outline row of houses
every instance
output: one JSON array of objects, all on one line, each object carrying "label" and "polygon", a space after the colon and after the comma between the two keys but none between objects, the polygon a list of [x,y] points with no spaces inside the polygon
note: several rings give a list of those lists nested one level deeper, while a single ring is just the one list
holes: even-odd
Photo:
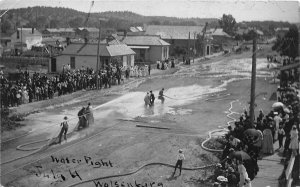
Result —
[{"label": "row of houses", "polygon": [[[219,28],[211,29],[207,29],[202,26],[180,26],[158,25],[149,25],[144,27],[131,27],[128,31],[115,33],[111,29],[105,40],[101,40],[99,50],[100,62],[98,65],[101,66],[110,62],[117,62],[122,65],[127,66],[132,66],[138,63],[154,63],[157,61],[162,61],[167,59],[171,56],[177,55],[179,49],[183,50],[185,55],[210,55],[215,52],[223,50],[227,47],[228,41],[234,41],[232,37]],[[11,49],[20,45],[29,49],[33,46],[41,44],[58,45],[64,44],[66,49],[56,56],[52,56],[49,65],[49,71],[54,72],[61,71],[63,64],[70,64],[72,68],[78,69],[82,66],[94,68],[97,68],[97,43],[99,38],[99,29],[93,28],[79,28],[73,29],[69,28],[49,29],[40,32],[33,28],[18,28],[17,31],[10,36],[5,38],[1,37],[1,44],[8,45],[9,42]],[[195,45],[199,45],[199,36],[204,36],[204,40],[200,49]],[[82,38],[74,42],[73,38]],[[71,41],[66,42],[67,38]]]}]

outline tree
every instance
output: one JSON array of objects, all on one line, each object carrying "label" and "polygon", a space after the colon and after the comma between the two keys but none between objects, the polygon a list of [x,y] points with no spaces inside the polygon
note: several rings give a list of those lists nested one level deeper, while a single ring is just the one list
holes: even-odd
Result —
[{"label": "tree", "polygon": [[251,30],[247,33],[243,34],[243,36],[244,40],[249,41],[254,39],[257,35],[257,33],[253,30]]},{"label": "tree", "polygon": [[222,18],[219,20],[219,24],[221,27],[222,29],[223,27],[224,32],[228,33],[229,35],[233,35],[234,33],[236,22],[235,18],[232,15],[228,14],[229,15],[223,14]]},{"label": "tree", "polygon": [[82,26],[83,22],[83,18],[81,17],[76,17],[72,19],[68,22],[70,26],[70,27],[75,28]]},{"label": "tree", "polygon": [[299,33],[298,29],[296,25],[291,25],[288,32],[287,32],[283,38],[278,37],[275,43],[272,47],[272,50],[275,50],[280,53],[280,55],[288,56],[289,57],[293,59],[295,59],[299,54]]},{"label": "tree", "polygon": [[4,20],[2,24],[1,25],[1,31],[4,33],[8,33],[12,30],[10,29],[13,29],[13,27],[12,23],[8,20]]},{"label": "tree", "polygon": [[56,19],[51,19],[50,22],[50,27],[53,28],[58,28],[60,23],[60,21]]},{"label": "tree", "polygon": [[160,25],[161,24],[159,20],[154,20],[156,19],[152,20],[149,22],[149,25]]},{"label": "tree", "polygon": [[48,20],[46,16],[42,15],[43,16],[39,16],[37,19],[37,28],[41,29],[42,28],[46,28],[44,27],[48,25]]}]

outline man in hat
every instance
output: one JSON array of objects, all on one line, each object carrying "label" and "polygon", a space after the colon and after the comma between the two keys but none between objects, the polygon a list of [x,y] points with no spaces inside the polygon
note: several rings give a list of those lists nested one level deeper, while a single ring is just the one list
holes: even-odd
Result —
[{"label": "man in hat", "polygon": [[150,106],[153,106],[154,104],[155,97],[151,89],[150,94]]},{"label": "man in hat", "polygon": [[179,154],[177,156],[177,161],[175,167],[175,171],[174,169],[173,175],[175,175],[177,167],[179,167],[180,173],[179,175],[181,175],[182,165],[182,163],[185,158],[182,150],[180,148],[179,150]]},{"label": "man in hat", "polygon": [[164,103],[165,98],[162,96],[164,96],[163,91],[164,93],[164,88],[162,88],[159,92],[158,100],[159,98],[161,101],[161,103]]},{"label": "man in hat", "polygon": [[62,126],[59,136],[59,143],[61,143],[61,139],[63,134],[64,134],[64,139],[67,140],[67,137],[66,137],[68,129],[68,124],[67,119],[68,119],[66,115],[64,118],[64,120],[61,124],[60,126]]}]

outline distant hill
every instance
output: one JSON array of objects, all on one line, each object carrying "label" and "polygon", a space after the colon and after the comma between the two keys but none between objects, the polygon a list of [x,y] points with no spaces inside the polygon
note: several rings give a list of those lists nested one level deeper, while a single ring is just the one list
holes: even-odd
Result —
[{"label": "distant hill", "polygon": [[[182,18],[159,16],[145,16],[128,11],[111,11],[95,13],[91,13],[87,22],[86,20],[88,13],[75,10],[74,9],[58,7],[45,7],[35,6],[37,7],[32,7],[9,10],[3,17],[1,27],[2,32],[9,34],[16,30],[16,28],[21,26],[26,27],[34,27],[40,30],[47,28],[57,28],[61,27],[66,28],[70,27],[73,28],[86,26],[89,27],[98,27],[99,23],[99,18],[107,18],[108,21],[101,23],[102,28],[107,28],[115,30],[122,30],[127,29],[132,26],[143,26],[144,24],[153,25],[182,25],[186,26],[203,25],[208,22],[208,27],[211,28],[219,27],[218,19],[214,18]],[[290,23],[286,22],[264,21],[252,21],[250,22],[241,22],[237,24],[237,26],[244,27],[255,27],[263,31],[268,34],[272,34],[274,28],[281,27],[289,27]],[[0,13],[5,11],[0,9]]]},{"label": "distant hill", "polygon": [[2,20],[2,24],[1,28],[4,33],[10,33],[22,25],[24,27],[35,27],[39,29],[51,28],[68,27],[76,28],[77,27],[82,27],[85,25],[88,27],[97,27],[99,24],[98,18],[106,18],[109,20],[107,22],[101,23],[102,27],[118,30],[128,29],[131,26],[142,26],[145,24],[153,24],[176,25],[203,25],[207,22],[209,22],[210,26],[214,27],[218,26],[218,21],[214,18],[208,18],[204,19],[198,18],[181,18],[158,16],[145,16],[137,14],[132,12],[126,11],[112,11],[96,13],[91,13],[87,22],[85,23],[88,13],[83,12],[68,8],[55,7],[40,7],[30,7],[26,8],[14,9],[9,10],[7,14],[5,14]]}]

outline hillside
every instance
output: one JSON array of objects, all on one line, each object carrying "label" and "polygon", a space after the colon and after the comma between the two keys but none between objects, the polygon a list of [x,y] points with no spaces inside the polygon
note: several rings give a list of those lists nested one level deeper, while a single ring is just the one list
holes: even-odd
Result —
[{"label": "hillside", "polygon": [[[54,7],[29,7],[27,8],[13,9],[8,11],[8,13],[4,16],[1,28],[4,33],[10,33],[17,27],[23,26],[24,27],[35,27],[39,29],[49,28],[68,27],[72,27],[72,28],[84,26],[88,13],[78,11],[73,9],[68,8]],[[86,24],[87,27],[94,27],[99,24],[98,18],[107,18],[109,21],[102,23],[103,27],[108,28],[112,28],[118,30],[129,28],[131,26],[143,26],[143,24],[154,24],[177,25],[202,25],[208,22],[214,27],[218,25],[217,19],[211,18],[212,19],[189,18],[181,18],[158,16],[145,16],[137,14],[132,12],[126,11],[118,11],[116,12],[110,11],[107,12],[93,13],[90,14],[88,21]]]}]

